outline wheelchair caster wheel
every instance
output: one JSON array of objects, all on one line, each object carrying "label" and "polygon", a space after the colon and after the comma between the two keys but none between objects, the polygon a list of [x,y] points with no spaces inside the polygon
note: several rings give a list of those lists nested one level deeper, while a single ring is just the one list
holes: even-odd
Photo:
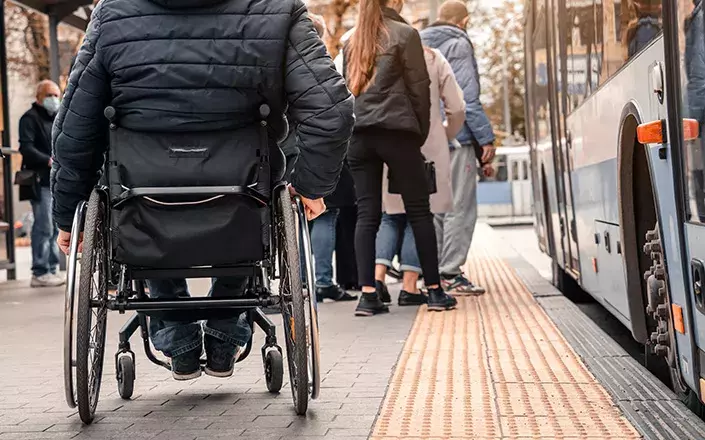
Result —
[{"label": "wheelchair caster wheel", "polygon": [[283,359],[281,354],[278,350],[275,349],[268,351],[265,357],[265,376],[267,388],[270,393],[277,393],[281,390],[283,382]]},{"label": "wheelchair caster wheel", "polygon": [[126,356],[119,356],[116,368],[117,372],[118,391],[121,398],[129,401],[133,393],[135,377],[135,370],[134,361],[131,356],[125,355]]}]

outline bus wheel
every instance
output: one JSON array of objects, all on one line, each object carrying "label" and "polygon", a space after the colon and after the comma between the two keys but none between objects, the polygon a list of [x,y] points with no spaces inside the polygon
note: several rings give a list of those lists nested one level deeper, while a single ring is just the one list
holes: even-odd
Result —
[{"label": "bus wheel", "polygon": [[670,367],[672,389],[680,400],[694,413],[701,418],[705,418],[705,405],[700,400],[697,393],[688,387],[683,381],[679,371],[677,368]]},{"label": "bus wheel", "polygon": [[552,262],[552,283],[558,290],[562,292],[564,296],[573,302],[578,303],[584,303],[593,302],[596,300],[583,290],[575,279],[568,274],[554,259]]},{"label": "bus wheel", "polygon": [[653,230],[649,230],[646,234],[646,242],[643,251],[652,261],[652,265],[644,274],[647,290],[647,304],[646,311],[656,324],[655,331],[651,332],[650,340],[648,344],[654,355],[664,358],[668,367],[673,391],[688,408],[700,417],[705,416],[705,407],[698,397],[698,393],[689,388],[681,377],[677,355],[675,336],[671,314],[671,303],[667,280],[667,273],[663,256],[663,252],[659,226],[657,221]]}]

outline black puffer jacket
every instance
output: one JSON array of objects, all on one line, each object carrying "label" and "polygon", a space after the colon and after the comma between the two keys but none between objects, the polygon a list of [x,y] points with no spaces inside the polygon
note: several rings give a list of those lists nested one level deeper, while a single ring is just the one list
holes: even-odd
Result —
[{"label": "black puffer jacket", "polygon": [[94,10],[86,37],[77,57],[53,132],[54,163],[52,176],[55,220],[62,229],[70,229],[74,210],[79,201],[87,198],[103,164],[106,145],[107,122],[103,116],[104,107],[111,105],[117,109],[121,126],[133,131],[203,133],[251,129],[257,122],[259,105],[266,102],[272,109],[270,123],[282,137],[287,133],[283,115],[288,108],[300,153],[294,172],[292,184],[302,195],[313,198],[325,196],[335,189],[354,121],[353,100],[308,17],[304,4],[299,0],[102,0]]},{"label": "black puffer jacket", "polygon": [[[356,130],[371,127],[411,132],[418,135],[420,147],[428,136],[430,124],[430,81],[425,61],[421,40],[417,31],[405,22],[401,16],[390,8],[384,8],[384,21],[388,35],[383,42],[383,51],[377,56],[375,77],[367,90],[357,96],[355,102]],[[343,64],[347,67],[347,58]],[[344,58],[347,51],[343,49]]]}]

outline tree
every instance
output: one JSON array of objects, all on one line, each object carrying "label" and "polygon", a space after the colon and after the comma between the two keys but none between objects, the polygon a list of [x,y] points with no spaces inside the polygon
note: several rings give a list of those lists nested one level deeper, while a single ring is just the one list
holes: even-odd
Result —
[{"label": "tree", "polygon": [[524,74],[523,5],[521,0],[507,0],[500,6],[488,8],[477,2],[470,3],[471,17],[469,32],[474,44],[481,77],[483,105],[500,139],[510,135],[504,131],[504,57],[506,53],[511,123],[512,129],[525,137],[524,95],[525,91]]},{"label": "tree", "polygon": [[8,70],[33,77],[38,80],[50,78],[49,40],[48,35],[48,19],[44,15],[7,1],[6,6],[6,28],[8,52]]},{"label": "tree", "polygon": [[[50,78],[50,65],[48,16],[8,1],[6,5],[6,41],[8,64],[8,70],[23,78],[28,78],[34,82]],[[75,29],[60,25],[59,33],[60,73],[62,77],[68,76],[69,61],[77,49],[80,39],[83,33]]]}]

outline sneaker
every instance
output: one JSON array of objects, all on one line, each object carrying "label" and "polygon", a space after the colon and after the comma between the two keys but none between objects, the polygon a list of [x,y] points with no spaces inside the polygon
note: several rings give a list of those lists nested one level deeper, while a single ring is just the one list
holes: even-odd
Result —
[{"label": "sneaker", "polygon": [[376,289],[377,293],[378,294],[381,301],[386,304],[391,304],[392,300],[390,294],[386,285],[384,282],[377,280],[375,281],[376,285]]},{"label": "sneaker", "polygon": [[398,306],[418,306],[428,304],[428,296],[421,292],[414,294],[410,293],[406,291],[402,290],[400,293],[398,300]]},{"label": "sneaker", "polygon": [[182,381],[195,379],[201,376],[202,371],[201,370],[200,359],[201,351],[199,348],[171,358],[172,375],[175,380]]},{"label": "sneaker", "polygon": [[40,276],[33,276],[31,280],[30,286],[34,288],[35,287],[56,287],[61,286],[65,284],[65,279],[57,275],[48,273]]},{"label": "sneaker", "polygon": [[442,280],[442,286],[444,290],[461,296],[468,295],[481,295],[486,292],[485,288],[480,286],[475,285],[462,274],[461,274],[451,278]]},{"label": "sneaker", "polygon": [[338,285],[334,285],[326,287],[317,287],[316,292],[317,300],[319,303],[323,301],[323,299],[330,299],[336,301],[354,301],[358,299],[358,296],[350,294]]},{"label": "sneaker", "polygon": [[380,299],[377,293],[363,293],[361,298],[355,311],[355,316],[371,316],[384,313],[388,313],[389,309]]},{"label": "sneaker", "polygon": [[234,366],[239,347],[233,344],[219,340],[209,335],[204,336],[207,361],[206,362],[205,373],[210,376],[214,377],[223,378],[231,376],[234,370]]},{"label": "sneaker", "polygon": [[441,288],[437,287],[438,288],[428,289],[428,310],[433,311],[444,311],[454,309],[457,305],[457,300],[453,297],[449,295]]}]

